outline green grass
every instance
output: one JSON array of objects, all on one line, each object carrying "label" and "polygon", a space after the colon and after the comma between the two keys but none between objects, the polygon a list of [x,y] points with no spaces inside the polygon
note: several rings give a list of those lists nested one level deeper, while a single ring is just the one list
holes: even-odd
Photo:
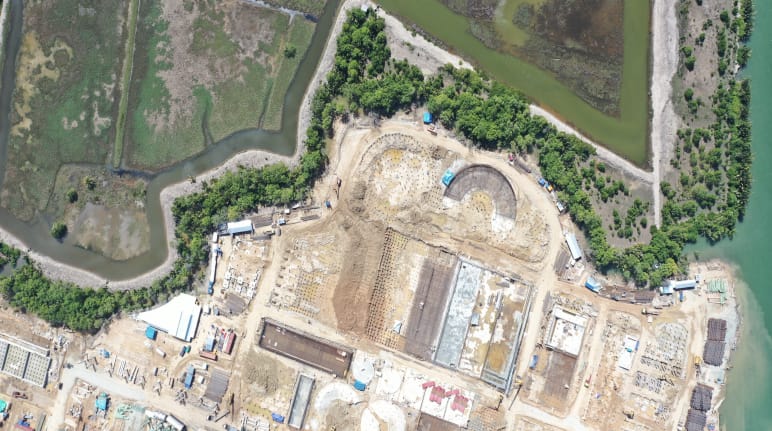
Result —
[{"label": "green grass", "polygon": [[284,98],[300,62],[308,49],[315,27],[313,24],[306,20],[294,19],[290,27],[289,32],[288,44],[297,47],[297,53],[293,58],[281,57],[281,62],[278,72],[271,88],[270,94],[261,125],[263,129],[275,131],[279,130],[281,126]]},{"label": "green grass", "polygon": [[140,6],[134,70],[128,104],[127,131],[129,142],[125,149],[126,155],[124,163],[132,167],[151,170],[177,162],[204,149],[205,144],[200,121],[211,102],[210,96],[202,86],[191,89],[195,100],[192,120],[178,127],[158,130],[146,120],[146,113],[162,115],[169,112],[171,95],[159,73],[172,69],[172,64],[165,60],[170,54],[168,47],[170,39],[167,33],[168,23],[161,18],[161,2],[146,2]]},{"label": "green grass", "polygon": [[[284,95],[313,34],[314,24],[297,17],[291,26],[289,16],[269,9],[251,7],[240,10],[221,10],[208,3],[187,4],[186,13],[198,13],[193,19],[190,31],[193,36],[190,44],[183,53],[193,61],[205,66],[216,80],[192,83],[194,104],[191,110],[174,124],[157,127],[150,121],[154,118],[164,119],[171,109],[170,94],[165,83],[159,76],[159,72],[172,69],[172,65],[165,62],[172,54],[159,47],[171,46],[168,25],[161,17],[161,2],[154,2],[140,8],[140,28],[137,34],[137,52],[128,109],[127,129],[128,142],[125,151],[124,164],[143,169],[156,170],[202,151],[209,142],[220,140],[239,130],[259,127],[270,98],[273,111],[270,124],[280,124]],[[256,34],[229,34],[234,25],[232,19],[258,21]],[[293,61],[284,61],[283,48],[288,41],[298,47],[298,54]]]},{"label": "green grass", "polygon": [[620,118],[603,114],[578,97],[569,87],[556,79],[554,75],[518,58],[488,48],[471,34],[469,21],[445,7],[437,0],[378,0],[380,4],[389,12],[405,18],[416,24],[432,36],[444,42],[454,51],[469,59],[492,78],[520,90],[529,98],[553,112],[591,138],[638,165],[644,166],[648,164],[648,87],[649,1],[637,0],[624,0],[624,57],[622,86],[620,93]]},{"label": "green grass", "polygon": [[258,122],[264,111],[267,96],[271,79],[264,68],[259,63],[251,63],[248,68],[248,72],[242,76],[245,82],[227,81],[216,86],[213,91],[217,100],[214,104],[209,119],[209,128],[215,141],[219,140],[236,131],[248,128],[258,128]]},{"label": "green grass", "polygon": [[139,5],[139,0],[130,0],[129,7],[129,15],[127,27],[128,32],[121,76],[121,84],[119,90],[120,94],[120,98],[115,130],[115,137],[113,151],[113,167],[118,168],[121,163],[124,139],[124,131],[128,105],[128,93],[130,86],[135,43],[137,20]]},{"label": "green grass", "polygon": [[[29,130],[23,130],[22,137],[12,133],[9,140],[6,180],[3,185],[6,196],[2,204],[20,219],[28,219],[45,208],[52,189],[56,173],[63,163],[88,163],[105,164],[111,144],[112,115],[115,106],[114,93],[106,91],[116,85],[113,78],[119,74],[118,65],[121,53],[120,22],[126,9],[124,0],[105,0],[82,15],[72,13],[78,10],[79,2],[72,0],[25,4],[24,19],[25,37],[40,44],[41,52],[33,52],[34,45],[23,45],[17,65],[19,71],[36,56],[52,56],[55,47],[64,44],[72,50],[72,57],[59,50],[57,55],[29,73],[26,82],[36,91],[28,100],[31,110],[26,119],[29,123]],[[14,95],[14,105],[19,106],[29,95],[19,90],[23,83],[17,74],[17,86]],[[59,74],[55,81],[40,74],[46,69],[54,70]],[[98,127],[94,124],[94,116],[98,113],[99,117],[109,119]],[[12,115],[12,127],[23,120],[15,111]],[[69,124],[64,128],[65,117]]]},{"label": "green grass", "polygon": [[191,47],[191,51],[196,54],[205,55],[210,53],[214,54],[217,58],[233,58],[237,53],[239,49],[238,45],[232,41],[223,29],[223,18],[220,13],[209,15],[202,15],[196,18],[193,24],[193,39]]}]

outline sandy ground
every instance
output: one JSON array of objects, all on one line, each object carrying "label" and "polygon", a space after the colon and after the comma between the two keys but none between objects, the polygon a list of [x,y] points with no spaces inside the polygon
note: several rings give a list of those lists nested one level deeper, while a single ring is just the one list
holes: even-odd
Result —
[{"label": "sandy ground", "polygon": [[657,55],[652,55],[651,102],[653,115],[651,122],[651,136],[653,176],[653,187],[655,218],[655,224],[660,227],[661,221],[661,202],[660,183],[662,163],[668,163],[672,151],[678,125],[678,120],[675,114],[671,98],[672,88],[671,82],[678,66],[678,25],[675,8],[677,0],[655,0],[653,5],[651,51]]},{"label": "sandy ground", "polygon": [[[177,257],[176,247],[169,247],[169,252],[165,261],[153,270],[134,278],[126,280],[108,280],[93,273],[70,265],[66,265],[36,251],[31,249],[21,240],[7,231],[0,229],[0,241],[20,249],[25,252],[35,261],[46,276],[53,279],[65,281],[88,287],[99,287],[106,286],[113,290],[127,290],[149,286],[153,281],[166,275],[171,269]],[[239,166],[252,167],[258,167],[279,162],[294,164],[299,157],[298,152],[291,158],[260,150],[249,150],[235,155],[222,165],[196,177],[196,183],[191,183],[186,180],[169,186],[160,193],[167,243],[173,245],[174,237],[174,220],[171,213],[171,208],[174,200],[178,197],[200,191],[202,182],[211,180],[222,175],[225,171],[236,170]]]},{"label": "sandy ground", "polygon": [[474,69],[472,65],[457,55],[452,54],[433,44],[420,35],[414,34],[399,20],[380,9],[378,15],[385,19],[388,44],[393,58],[398,60],[407,59],[410,63],[415,65],[426,75],[433,74],[441,67],[449,63],[458,68]]},{"label": "sandy ground", "polygon": [[727,320],[726,345],[723,364],[719,367],[704,364],[702,376],[697,377],[693,371],[687,375],[687,396],[683,397],[673,410],[684,417],[688,410],[692,389],[698,382],[713,387],[712,407],[708,414],[708,423],[716,423],[716,429],[721,429],[719,419],[718,411],[726,396],[726,386],[715,383],[714,378],[719,369],[727,370],[731,367],[732,355],[740,338],[742,319],[740,307],[737,296],[738,282],[737,268],[723,261],[715,259],[705,262],[694,262],[689,265],[689,274],[700,274],[704,280],[724,279],[727,283],[727,302],[722,305],[708,302],[706,298],[705,286],[703,286],[697,298],[692,294],[682,306],[682,310],[690,316],[693,324],[697,326],[695,335],[692,340],[692,355],[702,356],[705,341],[707,337],[707,322],[710,317]]},{"label": "sandy ground", "polygon": [[[341,5],[339,13],[314,76],[306,91],[299,111],[298,143],[295,153],[291,158],[277,155],[266,151],[254,150],[239,153],[220,166],[196,177],[196,183],[184,181],[168,186],[160,194],[164,218],[165,233],[168,245],[174,242],[174,222],[171,212],[171,205],[177,197],[200,191],[202,181],[209,181],[229,170],[235,170],[238,166],[255,167],[281,162],[293,165],[298,161],[305,149],[304,142],[305,133],[310,121],[312,96],[321,83],[333,64],[336,45],[330,42],[336,40],[345,21],[346,13],[349,9],[370,3],[363,0],[347,0]],[[115,281],[106,279],[86,270],[62,263],[30,249],[24,242],[6,230],[0,229],[0,241],[25,251],[36,262],[47,277],[54,279],[75,283],[81,286],[96,287],[107,286],[114,290],[127,290],[148,286],[155,280],[168,274],[178,256],[175,247],[170,246],[166,260],[153,270],[132,279]]]}]

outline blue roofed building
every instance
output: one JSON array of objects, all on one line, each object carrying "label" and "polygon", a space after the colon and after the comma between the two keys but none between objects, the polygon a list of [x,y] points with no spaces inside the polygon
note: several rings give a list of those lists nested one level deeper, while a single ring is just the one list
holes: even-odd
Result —
[{"label": "blue roofed building", "polygon": [[98,413],[100,411],[104,412],[108,409],[109,399],[106,393],[104,393],[104,392],[99,395],[95,401],[95,407]]},{"label": "blue roofed building", "polygon": [[598,281],[593,277],[589,277],[585,283],[585,287],[594,292],[597,293],[601,290],[601,285],[599,281]]}]

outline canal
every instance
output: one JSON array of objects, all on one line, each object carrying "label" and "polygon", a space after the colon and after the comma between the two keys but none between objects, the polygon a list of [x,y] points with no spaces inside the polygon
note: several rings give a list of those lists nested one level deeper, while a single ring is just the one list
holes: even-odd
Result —
[{"label": "canal", "polygon": [[[619,118],[606,115],[590,106],[565,85],[558,81],[553,74],[516,57],[487,47],[473,35],[467,18],[453,12],[438,0],[376,0],[386,11],[417,25],[430,35],[446,44],[451,50],[483,69],[493,78],[521,91],[535,103],[544,107],[594,140],[640,166],[648,166],[648,59],[650,11],[650,2],[641,0],[624,0],[624,55]],[[508,36],[517,39],[527,36],[508,32]],[[523,0],[511,0],[507,3],[517,4]]]}]

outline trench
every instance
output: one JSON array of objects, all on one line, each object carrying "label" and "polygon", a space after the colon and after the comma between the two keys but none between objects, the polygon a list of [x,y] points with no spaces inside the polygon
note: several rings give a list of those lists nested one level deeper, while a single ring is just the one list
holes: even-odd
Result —
[{"label": "trench", "polygon": [[[280,132],[270,132],[254,129],[236,131],[195,156],[177,163],[152,175],[148,185],[146,209],[150,232],[149,251],[127,260],[115,261],[95,252],[81,248],[66,239],[61,243],[52,238],[49,232],[50,221],[43,214],[29,222],[22,222],[5,209],[0,208],[0,227],[23,241],[28,247],[61,263],[86,270],[106,279],[118,281],[132,278],[150,271],[163,264],[173,244],[167,244],[160,197],[160,193],[165,187],[199,175],[222,164],[235,155],[246,150],[263,150],[281,155],[290,156],[295,152],[299,111],[305,91],[313,76],[333,24],[340,0],[329,0],[318,22],[309,47],[285,95]],[[6,47],[7,60],[2,71],[2,87],[0,91],[0,180],[4,179],[12,98],[15,81],[16,61],[22,37],[22,16],[23,0],[12,0],[9,38]]]}]

